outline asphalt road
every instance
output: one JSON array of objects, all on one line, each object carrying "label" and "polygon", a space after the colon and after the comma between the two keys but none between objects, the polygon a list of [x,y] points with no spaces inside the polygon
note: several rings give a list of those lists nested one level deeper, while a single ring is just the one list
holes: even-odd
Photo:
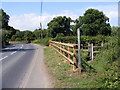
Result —
[{"label": "asphalt road", "polygon": [[11,46],[0,51],[0,52],[2,56],[0,59],[1,62],[2,60],[2,88],[19,88],[19,87],[22,82],[27,71],[29,67],[32,62],[36,49],[34,45],[32,44],[12,44]]},{"label": "asphalt road", "polygon": [[[0,83],[0,89],[1,87],[4,88],[51,88],[55,87],[53,85],[54,81],[52,77],[48,74],[48,69],[47,71],[46,66],[44,62],[44,47],[38,45],[32,44],[11,44],[10,46],[2,50],[0,50]],[[1,84],[2,82],[2,86]]]}]

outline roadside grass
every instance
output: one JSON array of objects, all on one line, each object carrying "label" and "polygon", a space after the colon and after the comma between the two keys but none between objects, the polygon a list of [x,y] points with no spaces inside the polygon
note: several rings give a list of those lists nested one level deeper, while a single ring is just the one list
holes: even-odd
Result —
[{"label": "roadside grass", "polygon": [[42,46],[48,46],[49,44],[49,40],[53,39],[51,38],[44,38],[42,39],[38,39],[33,41],[33,43],[38,44]]},{"label": "roadside grass", "polygon": [[72,66],[68,64],[68,62],[64,60],[64,58],[58,54],[55,50],[50,47],[48,47],[44,49],[45,53],[45,61],[49,69],[49,73],[53,75],[53,77],[56,77],[56,82],[54,87],[57,88],[95,88],[100,87],[102,86],[100,82],[99,84],[96,78],[98,78],[97,74],[96,76],[95,73],[89,73],[89,74],[85,72],[83,72],[80,76],[78,72],[74,72],[72,69]]},{"label": "roadside grass", "polygon": [[[119,72],[118,67],[120,67],[120,66],[118,63],[118,62],[120,59],[120,48],[117,43],[117,37],[110,37],[112,38],[108,42],[104,44],[104,48],[99,51],[101,51],[104,53],[97,54],[96,53],[95,58],[93,61],[89,61],[89,60],[90,59],[85,57],[88,56],[88,53],[86,53],[82,54],[82,67],[85,68],[81,75],[78,74],[78,72],[74,72],[72,69],[72,66],[68,64],[68,62],[64,60],[64,58],[52,48],[50,47],[48,47],[44,48],[45,60],[46,65],[48,66],[49,72],[55,79],[54,87],[57,88],[84,88],[88,89],[95,88],[101,88],[105,89],[109,88],[110,89],[114,89],[118,90],[119,87],[120,89],[120,76]],[[84,51],[86,51],[85,48]]]}]

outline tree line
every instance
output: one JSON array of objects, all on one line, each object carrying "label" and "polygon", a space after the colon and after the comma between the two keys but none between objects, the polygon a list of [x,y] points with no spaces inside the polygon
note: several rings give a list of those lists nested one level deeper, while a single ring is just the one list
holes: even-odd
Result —
[{"label": "tree line", "polygon": [[1,41],[5,42],[10,41],[15,41],[32,40],[44,38],[53,38],[57,37],[72,36],[76,36],[77,34],[77,29],[80,28],[81,34],[83,36],[92,36],[103,35],[108,36],[106,35],[111,35],[111,27],[109,21],[109,19],[103,12],[96,9],[90,9],[86,10],[84,14],[75,20],[72,20],[70,17],[62,16],[55,17],[47,24],[48,28],[46,29],[40,30],[42,29],[36,29],[33,31],[28,31],[30,30],[23,31],[17,30],[10,26],[8,24],[10,16],[2,9],[0,9],[0,33],[2,33],[0,37],[2,37]]}]

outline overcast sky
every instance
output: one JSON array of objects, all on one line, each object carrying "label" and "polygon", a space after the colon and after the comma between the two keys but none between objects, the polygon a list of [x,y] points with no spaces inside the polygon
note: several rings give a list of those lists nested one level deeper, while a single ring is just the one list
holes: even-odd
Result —
[{"label": "overcast sky", "polygon": [[2,7],[5,12],[10,16],[9,25],[15,27],[13,28],[18,29],[22,31],[25,30],[30,30],[32,31],[40,27],[39,26],[40,21],[42,22],[43,28],[47,28],[47,24],[51,19],[52,21],[53,17],[60,16],[64,16],[71,17],[73,19],[77,19],[78,17],[83,15],[86,10],[91,8],[101,10],[99,11],[103,11],[104,14],[110,18],[110,22],[111,26],[118,26],[118,3],[116,2],[44,2],[44,0],[42,0],[43,2],[43,7],[42,20],[40,20],[40,18],[41,2],[2,2]]}]

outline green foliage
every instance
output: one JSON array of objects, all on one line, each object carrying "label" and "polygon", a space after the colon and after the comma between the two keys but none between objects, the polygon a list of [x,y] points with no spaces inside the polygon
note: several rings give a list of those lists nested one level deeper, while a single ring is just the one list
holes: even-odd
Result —
[{"label": "green foliage", "polygon": [[39,44],[44,46],[48,46],[49,44],[49,40],[51,40],[51,38],[44,38],[42,39],[38,39],[33,42],[34,43]]},{"label": "green foliage", "polygon": [[0,16],[1,20],[0,18],[0,24],[3,24],[1,25],[0,26],[3,26],[1,27],[0,28],[2,28],[6,29],[8,27],[9,15],[6,14],[3,9],[0,9]]},{"label": "green foliage", "polygon": [[[95,60],[89,63],[87,63],[85,59],[82,58],[82,65],[85,70],[85,72],[82,72],[81,76],[80,77],[76,76],[78,75],[78,72],[75,76],[75,73],[70,72],[70,67],[68,67],[67,63],[63,63],[63,57],[57,55],[60,55],[51,49],[47,47],[45,50],[46,62],[50,69],[51,69],[50,71],[56,78],[57,76],[57,83],[55,87],[57,87],[62,88],[60,87],[69,88],[103,88],[114,89],[118,90],[119,87],[120,89],[119,83],[120,85],[120,75],[119,70],[120,64],[119,66],[120,54],[120,47],[118,45],[118,36],[111,37],[107,37],[103,36],[108,39],[107,40],[107,42],[105,42],[104,48],[100,51],[104,52],[96,55]],[[63,38],[61,39],[57,38],[58,40],[62,40]],[[68,39],[64,40],[67,42],[66,40]],[[92,73],[91,71],[92,69]]]},{"label": "green foliage", "polygon": [[104,15],[103,12],[98,11],[100,10],[92,9],[87,9],[89,10],[85,11],[84,16],[80,16],[79,19],[76,20],[76,24],[74,28],[76,29],[80,27],[81,27],[81,33],[82,35],[86,35],[87,37],[87,35],[92,36],[101,35],[99,34],[104,35],[110,35],[111,33],[111,27],[109,23],[107,22],[109,22],[109,18]]},{"label": "green foliage", "polygon": [[[118,88],[120,84],[120,76],[118,68],[119,67],[118,62],[114,62],[111,64],[106,65],[109,67],[107,67],[105,73],[104,71],[104,76],[106,77],[102,78],[102,81],[105,82],[103,86],[109,88]],[[120,58],[119,57],[119,59],[120,59]]]},{"label": "green foliage", "polygon": [[118,33],[119,27],[115,27],[113,26],[111,31],[111,35],[114,36],[118,35]]},{"label": "green foliage", "polygon": [[37,30],[33,31],[33,33],[35,37],[35,39],[41,39],[47,37],[47,33],[46,29],[42,30],[36,29]]},{"label": "green foliage", "polygon": [[12,35],[14,35],[16,31],[14,28],[8,25],[9,19],[10,18],[9,15],[6,14],[6,11],[5,13],[3,9],[0,9],[0,27],[2,34],[2,41],[7,44],[10,39],[11,39]]},{"label": "green foliage", "polygon": [[0,29],[0,41],[2,41],[2,29]]},{"label": "green foliage", "polygon": [[23,39],[24,33],[23,31],[17,30],[16,31],[15,35],[18,35],[16,36],[20,38]]},{"label": "green foliage", "polygon": [[34,33],[33,35],[32,31],[30,31],[26,30],[28,31],[23,31],[24,33],[24,40],[34,40]]},{"label": "green foliage", "polygon": [[52,19],[54,20],[51,20],[48,24],[48,34],[47,32],[48,35],[46,36],[51,37],[53,38],[57,36],[56,35],[59,33],[62,33],[66,36],[68,36],[72,34],[72,31],[70,29],[70,22],[72,21],[70,17],[67,18],[66,16],[62,16],[64,17],[60,16],[58,17]]},{"label": "green foliage", "polygon": [[[109,36],[105,36],[99,35],[97,36],[81,36],[81,45],[82,43],[85,47],[86,45],[87,47],[88,43],[93,43],[95,45],[101,45],[101,42],[105,43],[106,42],[111,38]],[[52,40],[65,43],[72,43],[77,44],[78,43],[77,38],[77,36],[69,36],[65,37],[57,37],[53,39]]]},{"label": "green foliage", "polygon": [[17,37],[15,40],[16,41],[22,41],[22,39]]},{"label": "green foliage", "polygon": [[62,33],[58,33],[56,37],[64,37],[64,34]]},{"label": "green foliage", "polygon": [[56,41],[66,43],[76,43],[77,41],[77,37],[73,36],[69,36],[65,37],[58,37],[51,39],[54,41]]},{"label": "green foliage", "polygon": [[15,41],[15,40],[17,37],[17,35],[13,35],[11,38],[11,41]]},{"label": "green foliage", "polygon": [[32,33],[34,34],[36,39],[40,39],[42,36],[42,31],[37,29]]},{"label": "green foliage", "polygon": [[9,38],[9,36],[11,32],[10,32],[7,30],[2,29],[1,31],[2,33],[2,40],[6,42]]},{"label": "green foliage", "polygon": [[106,43],[105,46],[105,47],[102,51],[103,53],[97,55],[96,58],[97,61],[96,61],[93,66],[97,71],[99,75],[100,72],[102,76],[100,76],[100,79],[99,77],[98,82],[102,83],[102,87],[113,88],[118,88],[120,83],[120,76],[119,72],[118,67],[120,67],[119,63],[118,65],[118,61],[120,58],[120,47],[118,45],[118,36],[113,36],[115,37],[112,37],[108,40],[110,41]]}]

